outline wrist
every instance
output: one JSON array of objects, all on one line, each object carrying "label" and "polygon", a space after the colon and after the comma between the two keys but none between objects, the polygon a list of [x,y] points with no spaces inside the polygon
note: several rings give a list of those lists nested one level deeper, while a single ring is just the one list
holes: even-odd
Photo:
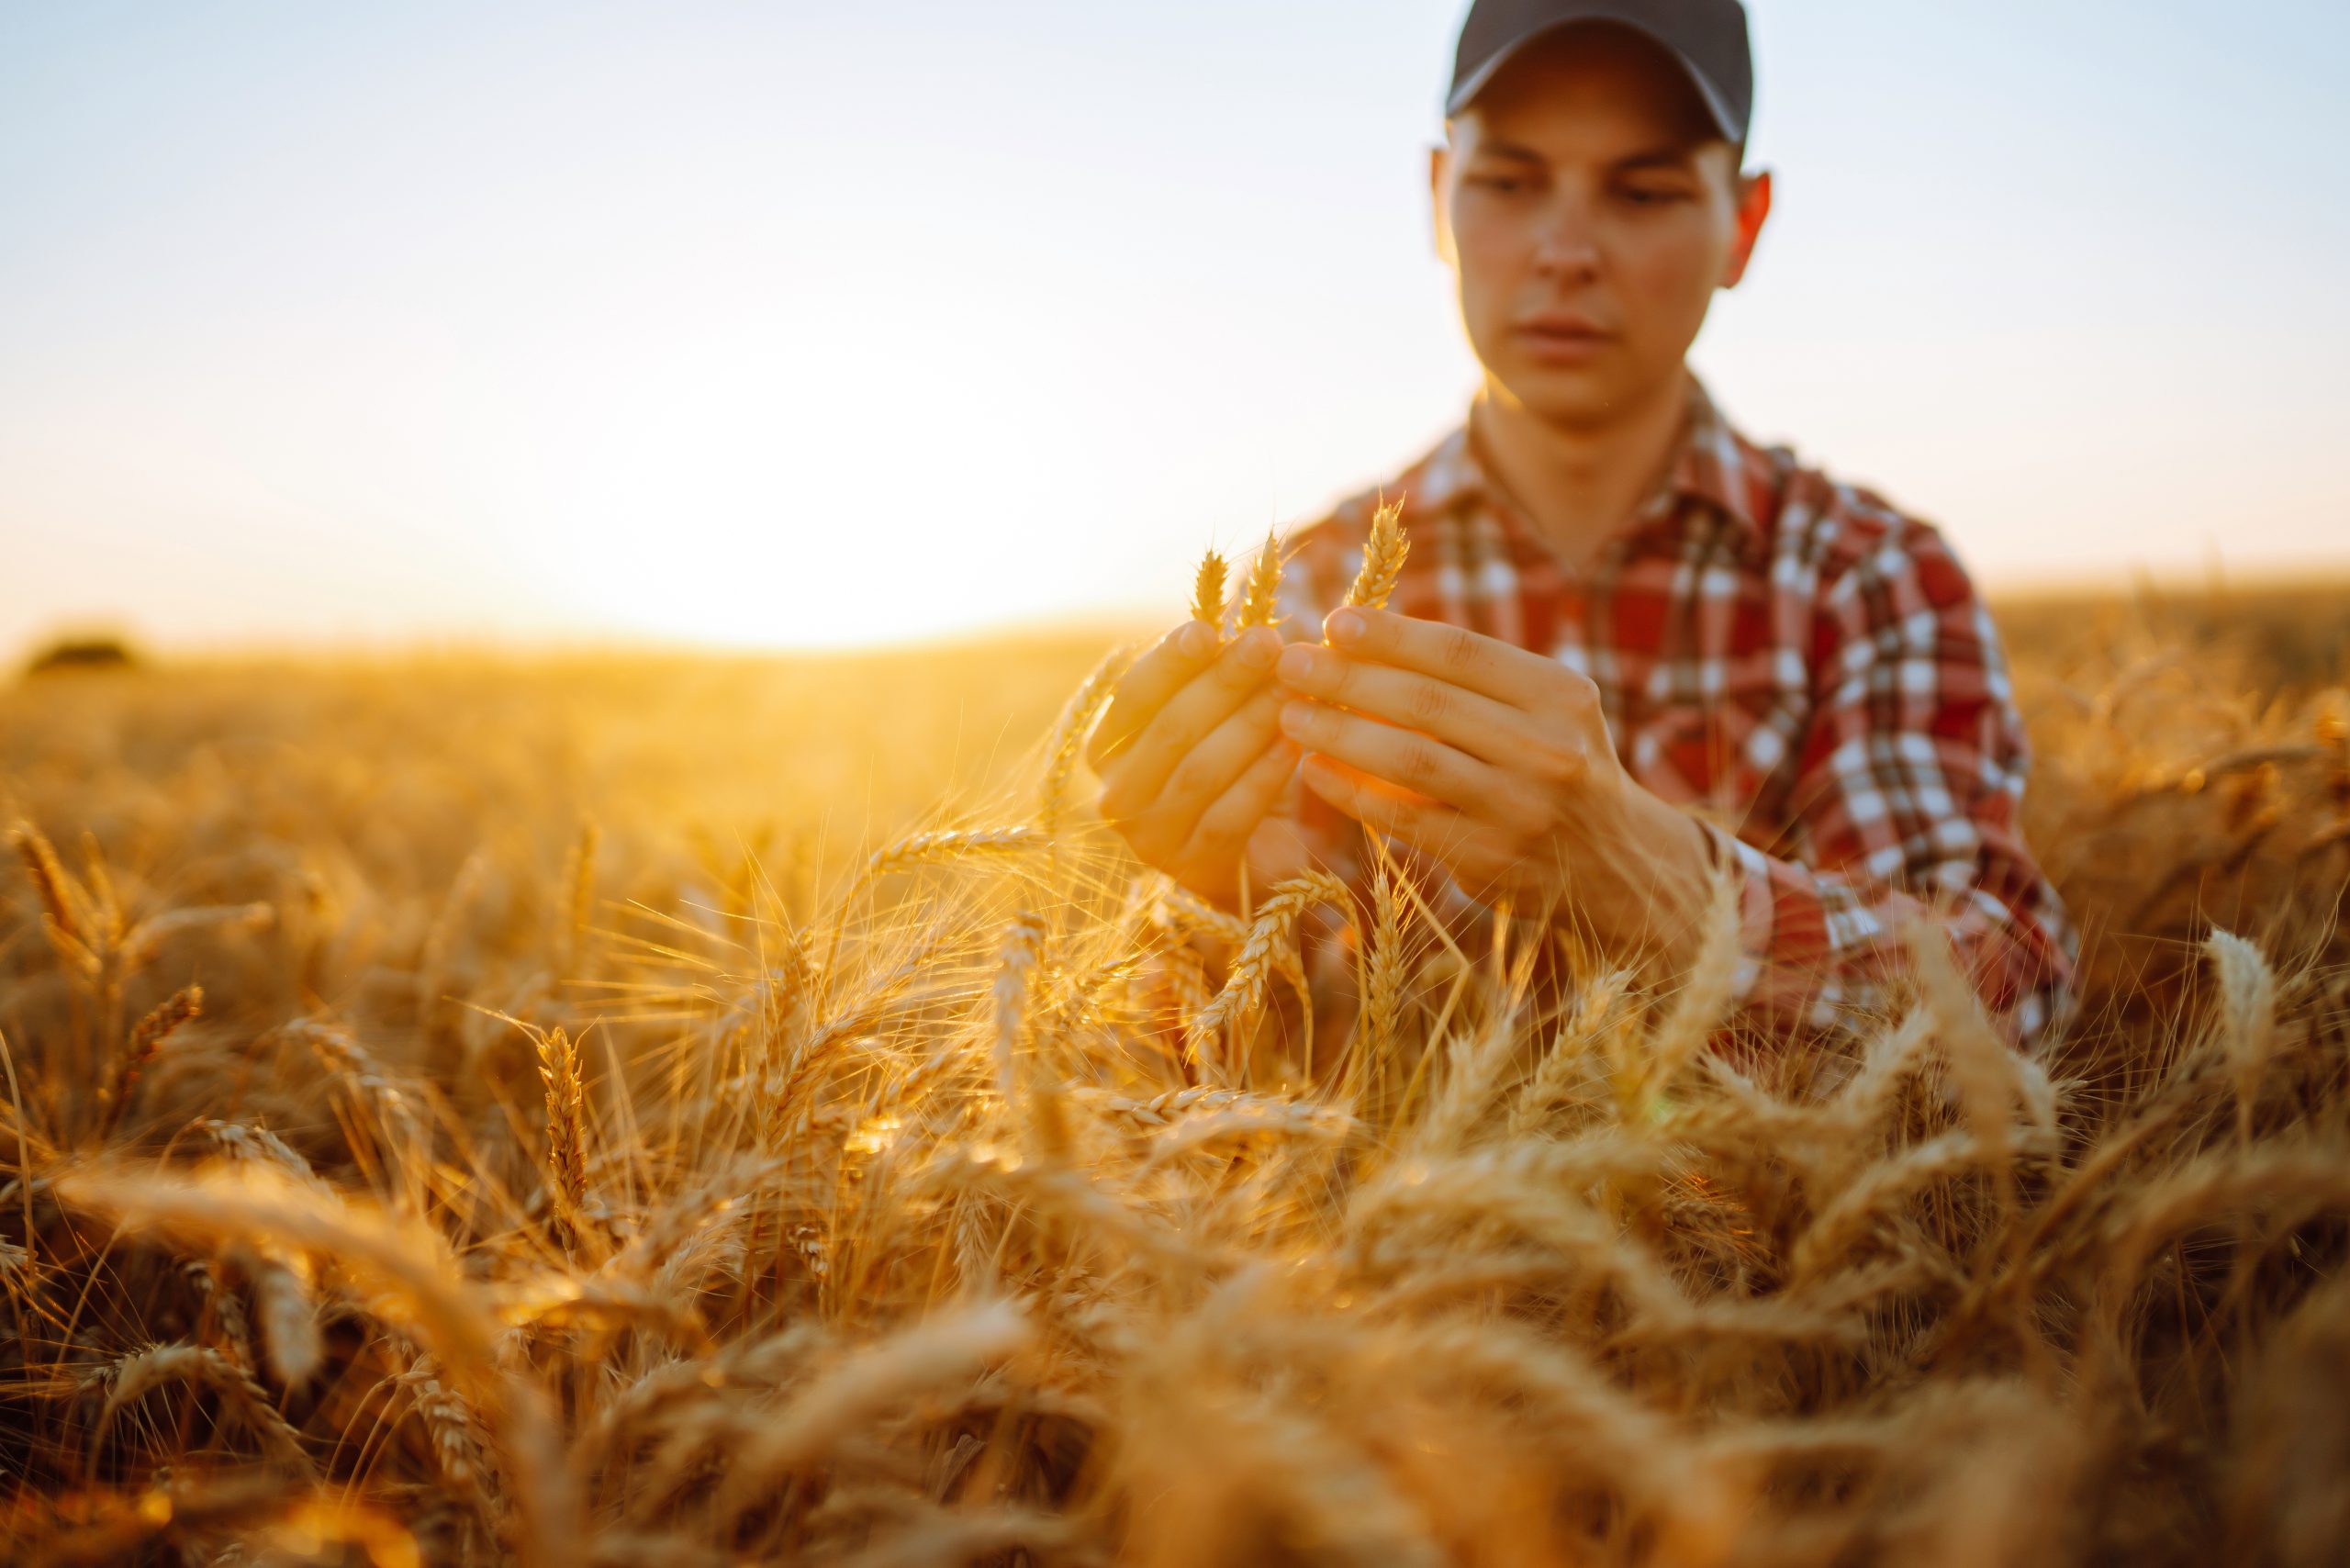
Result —
[{"label": "wrist", "polygon": [[1711,837],[1697,818],[1627,779],[1621,804],[1622,823],[1617,838],[1619,862],[1609,879],[1621,895],[1617,919],[1609,923],[1618,948],[1661,959],[1670,970],[1682,969],[1702,937],[1702,926],[1710,901],[1717,855]]}]

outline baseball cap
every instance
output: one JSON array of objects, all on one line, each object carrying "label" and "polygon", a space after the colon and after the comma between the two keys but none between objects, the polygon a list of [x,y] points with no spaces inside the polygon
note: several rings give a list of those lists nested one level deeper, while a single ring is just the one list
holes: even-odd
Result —
[{"label": "baseball cap", "polygon": [[1661,44],[1682,65],[1727,140],[1744,144],[1752,106],[1753,76],[1746,13],[1740,0],[1473,0],[1461,28],[1445,114],[1458,116],[1509,60],[1538,37],[1572,23],[1603,21],[1626,26]]}]

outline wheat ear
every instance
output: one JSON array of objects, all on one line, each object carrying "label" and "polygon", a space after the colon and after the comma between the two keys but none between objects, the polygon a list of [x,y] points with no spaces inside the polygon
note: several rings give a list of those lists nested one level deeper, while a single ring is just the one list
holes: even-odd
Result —
[{"label": "wheat ear", "polygon": [[1648,1043],[1645,1058],[1630,1076],[1637,1088],[1633,1098],[1651,1115],[1662,1110],[1662,1097],[1677,1075],[1702,1052],[1730,1010],[1740,956],[1740,884],[1737,877],[1725,869],[1715,876],[1697,950],[1674,998]]},{"label": "wheat ear", "polygon": [[1159,885],[1156,890],[1157,916],[1174,929],[1182,933],[1203,932],[1236,946],[1248,939],[1250,923],[1237,914],[1229,913],[1162,874],[1156,874]]},{"label": "wheat ear", "polygon": [[49,840],[30,823],[20,822],[10,831],[9,841],[20,857],[42,910],[40,924],[43,934],[61,960],[85,983],[94,983],[104,970],[104,962],[92,946],[101,941],[91,922],[84,918],[81,892],[63,868]]},{"label": "wheat ear", "polygon": [[1072,1143],[1067,1113],[1058,1087],[1046,1082],[1038,1071],[1033,1046],[1035,1026],[1031,1017],[1047,931],[1041,917],[1024,910],[1013,917],[1000,959],[992,992],[993,1047],[999,1091],[1007,1107],[1016,1110],[1042,1154],[1064,1158]]},{"label": "wheat ear", "polygon": [[1326,872],[1311,872],[1278,884],[1256,912],[1248,936],[1234,958],[1224,989],[1187,1025],[1186,1048],[1196,1059],[1202,1057],[1218,1031],[1227,1023],[1251,1021],[1264,1004],[1270,979],[1295,969],[1294,953],[1285,953],[1294,940],[1295,927],[1307,908],[1325,901],[1350,910],[1351,895],[1344,882]]},{"label": "wheat ear", "polygon": [[584,1096],[576,1045],[560,1025],[540,1036],[536,1043],[545,1097],[549,1142],[547,1166],[550,1191],[557,1215],[566,1226],[576,1227],[586,1204],[587,1164],[583,1114]]},{"label": "wheat ear", "polygon": [[1409,540],[1401,523],[1402,501],[1382,505],[1375,512],[1368,531],[1361,566],[1343,602],[1348,606],[1383,610],[1396,586],[1409,550]]},{"label": "wheat ear", "polygon": [[170,1036],[202,1014],[203,992],[200,987],[190,986],[181,989],[141,1018],[132,1030],[125,1055],[106,1092],[100,1136],[110,1135],[118,1125],[142,1074]]},{"label": "wheat ear", "polygon": [[456,1495],[470,1500],[478,1495],[486,1467],[471,1407],[442,1377],[439,1361],[430,1354],[419,1354],[394,1380],[409,1396],[412,1408],[424,1426],[431,1450],[443,1479]]},{"label": "wheat ear", "polygon": [[1283,568],[1278,539],[1270,532],[1258,554],[1245,585],[1236,618],[1237,628],[1244,630],[1257,626],[1276,624],[1279,619],[1279,593]]},{"label": "wheat ear", "polygon": [[2228,931],[2215,928],[2205,942],[2205,951],[2219,976],[2224,1053],[2234,1082],[2239,1137],[2248,1142],[2251,1137],[2253,1114],[2266,1065],[2273,1051],[2277,1028],[2277,983],[2274,972],[2255,945]]},{"label": "wheat ear", "polygon": [[1225,557],[1214,549],[1205,553],[1196,575],[1191,612],[1192,618],[1220,629],[1224,619],[1225,589],[1228,568]]},{"label": "wheat ear", "polygon": [[298,1436],[252,1374],[231,1358],[210,1347],[182,1342],[156,1346],[124,1358],[107,1368],[104,1376],[108,1389],[93,1443],[101,1442],[118,1411],[151,1388],[169,1382],[189,1382],[213,1389],[264,1443],[305,1472],[310,1465]]},{"label": "wheat ear", "polygon": [[1378,1081],[1397,1047],[1408,981],[1402,897],[1395,880],[1398,872],[1383,863],[1376,869],[1371,886],[1372,925],[1362,960],[1360,985],[1361,1003],[1358,1023],[1358,1070]]},{"label": "wheat ear", "polygon": [[291,1389],[306,1384],[323,1362],[324,1344],[308,1283],[307,1261],[297,1255],[295,1263],[261,1256],[249,1257],[246,1271],[252,1285],[263,1345],[270,1367],[283,1386]]},{"label": "wheat ear", "polygon": [[865,875],[869,881],[913,865],[981,855],[1014,854],[1043,846],[1046,835],[1035,825],[1019,824],[996,828],[920,832],[906,835],[874,852],[867,861]]},{"label": "wheat ear", "polygon": [[19,821],[9,832],[9,842],[21,859],[47,919],[64,934],[77,941],[86,941],[89,934],[80,914],[77,891],[47,837],[31,823]]},{"label": "wheat ear", "polygon": [[563,958],[565,972],[576,972],[585,955],[593,915],[596,889],[596,859],[600,839],[599,830],[592,820],[583,818],[578,834],[566,857],[564,874],[565,908],[568,918]]},{"label": "wheat ear", "polygon": [[1002,1302],[932,1319],[862,1349],[838,1366],[811,1380],[790,1404],[763,1417],[736,1447],[715,1500],[715,1514],[723,1532],[731,1532],[734,1523],[788,1476],[821,1463],[840,1443],[870,1421],[901,1414],[923,1398],[967,1383],[979,1373],[1011,1358],[1029,1343],[1035,1333],[1013,1303]]}]

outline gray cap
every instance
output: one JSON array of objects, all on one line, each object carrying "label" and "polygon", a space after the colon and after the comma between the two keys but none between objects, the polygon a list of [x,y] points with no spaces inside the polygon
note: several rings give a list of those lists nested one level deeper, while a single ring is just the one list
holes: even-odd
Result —
[{"label": "gray cap", "polygon": [[1658,42],[1682,65],[1726,139],[1738,145],[1746,141],[1753,95],[1753,75],[1746,14],[1740,0],[1474,0],[1463,23],[1445,111],[1448,118],[1459,115],[1507,62],[1538,37],[1575,22],[1613,22],[1628,28]]}]

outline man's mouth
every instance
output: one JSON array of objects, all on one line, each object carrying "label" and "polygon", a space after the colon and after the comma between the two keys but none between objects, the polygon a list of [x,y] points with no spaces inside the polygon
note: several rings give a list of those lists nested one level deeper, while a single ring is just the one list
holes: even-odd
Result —
[{"label": "man's mouth", "polygon": [[1513,327],[1516,334],[1537,359],[1547,363],[1572,364],[1589,359],[1616,340],[1617,334],[1586,317],[1569,312],[1546,312],[1520,319]]}]

